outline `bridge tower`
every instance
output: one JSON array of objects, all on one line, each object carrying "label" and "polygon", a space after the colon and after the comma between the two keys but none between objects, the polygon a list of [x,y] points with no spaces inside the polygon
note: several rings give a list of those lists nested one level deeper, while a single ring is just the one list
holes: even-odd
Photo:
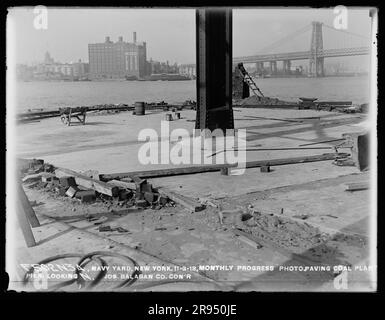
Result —
[{"label": "bridge tower", "polygon": [[263,73],[264,69],[264,67],[263,62],[256,62],[256,69],[257,73]]},{"label": "bridge tower", "polygon": [[277,73],[277,62],[275,61],[270,61],[270,74],[272,75],[276,75]]},{"label": "bridge tower", "polygon": [[283,60],[283,71],[285,75],[289,75],[291,72],[291,60]]},{"label": "bridge tower", "polygon": [[324,77],[324,59],[322,55],[323,47],[322,26],[321,22],[312,21],[312,28],[311,43],[310,52],[311,54],[309,68],[309,76],[316,77]]}]

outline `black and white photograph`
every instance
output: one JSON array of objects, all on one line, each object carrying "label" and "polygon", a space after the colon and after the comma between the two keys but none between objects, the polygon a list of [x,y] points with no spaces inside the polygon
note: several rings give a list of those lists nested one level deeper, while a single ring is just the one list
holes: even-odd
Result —
[{"label": "black and white photograph", "polygon": [[[374,7],[333,6],[320,8],[304,7],[120,7],[52,6],[42,5],[8,7],[6,17],[6,199],[5,270],[9,278],[7,291],[39,293],[66,292],[119,292],[284,292],[377,293],[377,58],[378,9]],[[185,313],[231,315],[234,310],[228,306],[168,310],[156,305],[147,314],[181,316]]]}]

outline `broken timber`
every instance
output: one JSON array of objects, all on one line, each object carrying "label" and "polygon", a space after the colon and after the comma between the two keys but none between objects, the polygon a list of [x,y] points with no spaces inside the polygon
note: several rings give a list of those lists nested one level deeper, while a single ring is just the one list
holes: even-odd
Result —
[{"label": "broken timber", "polygon": [[128,182],[117,180],[111,180],[106,183],[108,184],[122,188],[126,189],[135,190],[136,190],[136,184],[132,182]]},{"label": "broken timber", "polygon": [[76,184],[96,191],[103,194],[114,197],[118,195],[119,187],[115,186],[102,181],[96,180],[76,172],[68,169],[62,168],[56,168],[55,173],[56,177],[61,178],[66,176],[70,176],[74,177]]},{"label": "broken timber", "polygon": [[355,183],[350,183],[346,184],[346,191],[353,191],[364,190],[369,189],[370,185],[369,182],[357,182]]},{"label": "broken timber", "polygon": [[[238,167],[237,163],[233,164],[219,164],[202,166],[180,167],[174,168],[132,172],[108,174],[102,174],[100,177],[102,181],[106,181],[114,179],[118,179],[127,178],[131,176],[137,176],[144,179],[148,178],[152,178],[170,176],[199,173],[220,171],[223,168],[227,168]],[[264,166],[276,166],[321,161],[334,160],[337,156],[348,155],[341,153],[326,153],[321,155],[307,156],[266,160],[246,162],[246,168],[254,168]]]},{"label": "broken timber", "polygon": [[18,197],[18,201],[22,208],[21,207],[22,210],[25,214],[32,228],[39,227],[40,223],[36,216],[35,212],[31,205],[29,200],[22,186],[18,182],[17,187]]},{"label": "broken timber", "polygon": [[170,199],[176,203],[177,203],[183,206],[193,212],[197,212],[205,209],[205,206],[200,203],[199,202],[192,199],[179,194],[164,187],[158,187],[158,193],[162,196],[168,197]]},{"label": "broken timber", "polygon": [[233,233],[238,237],[238,239],[247,244],[251,246],[256,249],[258,249],[262,248],[262,245],[257,242],[256,239],[249,234],[239,229],[232,229]]}]

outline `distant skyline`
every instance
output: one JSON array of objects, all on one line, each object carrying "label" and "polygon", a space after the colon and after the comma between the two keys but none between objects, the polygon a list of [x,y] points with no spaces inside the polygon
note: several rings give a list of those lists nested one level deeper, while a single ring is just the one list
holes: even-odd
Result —
[{"label": "distant skyline", "polygon": [[[88,61],[88,44],[104,42],[106,36],[110,37],[113,42],[117,41],[120,35],[125,41],[131,42],[133,32],[137,32],[137,40],[147,42],[147,58],[155,60],[182,63],[195,63],[195,9],[164,9],[88,8],[56,8],[48,7],[48,30],[36,30],[33,26],[34,13],[32,7],[17,7],[9,9],[7,22],[8,34],[13,38],[14,45],[13,49],[15,62],[29,64],[43,61],[45,52],[48,51],[55,60],[62,62]],[[252,55],[274,42],[300,29],[314,21],[320,21],[332,27],[335,16],[332,9],[286,9],[276,8],[272,9],[258,8],[251,9],[233,9],[233,56],[240,56]],[[369,9],[348,9],[348,27],[346,31],[368,37],[370,36],[371,21],[369,15]],[[300,36],[292,41],[285,44],[288,50],[305,51],[310,44],[309,31],[302,40]],[[324,44],[334,46],[339,44],[340,40],[337,32],[325,28]],[[361,56],[349,59],[363,60]]]}]

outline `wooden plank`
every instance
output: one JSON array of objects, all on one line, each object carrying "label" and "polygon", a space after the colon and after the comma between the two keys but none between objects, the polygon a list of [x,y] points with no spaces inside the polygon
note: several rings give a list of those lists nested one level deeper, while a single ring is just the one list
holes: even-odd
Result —
[{"label": "wooden plank", "polygon": [[238,236],[238,239],[252,247],[256,249],[258,249],[262,248],[262,245],[257,242],[256,241],[255,239],[250,236],[251,235],[238,229],[232,229],[233,233]]},{"label": "wooden plank", "polygon": [[344,139],[346,138],[340,138],[338,139],[325,140],[321,141],[315,142],[298,145],[301,146],[299,147],[312,145],[318,144],[327,143],[333,142],[346,140]]},{"label": "wooden plank", "polygon": [[128,182],[117,180],[111,180],[106,183],[109,184],[110,184],[118,187],[132,190],[136,190],[136,184],[132,182]]},{"label": "wooden plank", "polygon": [[17,203],[16,213],[19,224],[23,234],[24,239],[26,243],[27,247],[32,247],[36,245],[36,242],[30,225],[27,217],[27,213],[26,213],[22,204],[19,200]]},{"label": "wooden plank", "polygon": [[[32,118],[37,119],[41,119],[60,116],[63,112],[60,110],[54,110],[52,111],[36,111],[21,113],[17,114],[17,118],[20,120],[24,120]],[[94,106],[92,107],[80,107],[72,108],[73,112],[79,112],[76,110],[82,110],[81,108],[85,111],[93,111],[112,110],[116,110],[127,111],[132,110],[135,108],[132,106]]]},{"label": "wooden plank", "polygon": [[100,180],[99,176],[99,172],[96,170],[87,170],[80,173],[82,174],[96,180]]},{"label": "wooden plank", "polygon": [[117,187],[102,181],[96,180],[68,169],[62,168],[56,168],[55,173],[56,177],[61,178],[61,177],[70,176],[74,177],[76,184],[96,191],[103,194],[114,197],[118,195],[119,188]]},{"label": "wooden plank", "polygon": [[352,101],[319,101],[314,103],[316,103],[316,104],[321,106],[326,105],[333,105],[337,106],[337,105],[339,106],[352,105]]},{"label": "wooden plank", "polygon": [[264,120],[272,120],[276,121],[289,122],[301,123],[304,121],[302,120],[295,119],[281,118],[274,118],[266,117],[250,116],[245,116],[245,118],[259,119]]},{"label": "wooden plank", "polygon": [[[143,178],[150,178],[170,176],[199,173],[220,171],[223,168],[228,168],[237,167],[237,164],[217,164],[215,165],[196,166],[188,167],[182,167],[163,169],[144,171],[139,171],[122,173],[102,174],[100,177],[102,181],[106,181],[114,179],[121,179],[129,177],[136,176]],[[341,156],[343,153],[326,153],[321,155],[305,156],[277,159],[246,162],[246,168],[254,168],[264,166],[277,166],[310,162],[334,160],[336,156]]]},{"label": "wooden plank", "polygon": [[139,186],[147,182],[146,180],[142,179],[138,176],[134,175],[136,176],[132,176],[128,177],[137,185],[135,186]]},{"label": "wooden plank", "polygon": [[344,153],[327,153],[320,155],[308,156],[304,156],[289,158],[275,159],[264,161],[266,160],[258,161],[251,161],[246,163],[246,168],[252,168],[264,166],[276,166],[302,163],[333,160],[337,157],[335,156],[340,156],[344,155],[348,156],[350,154]]},{"label": "wooden plank", "polygon": [[321,150],[330,149],[333,147],[329,146],[327,147],[297,147],[277,148],[250,148],[242,149],[236,148],[225,150],[221,150],[210,155],[207,157],[211,157],[224,152],[231,151],[241,151],[250,152],[269,151],[278,151],[297,150]]},{"label": "wooden plank", "polygon": [[165,196],[167,197],[176,203],[177,203],[183,206],[193,212],[197,212],[205,209],[205,206],[199,202],[190,198],[184,196],[168,189],[169,188],[162,187],[158,187],[158,192],[161,196]]},{"label": "wooden plank", "polygon": [[34,209],[33,209],[25,192],[20,183],[18,183],[17,189],[18,195],[17,193],[19,203],[21,203],[23,210],[24,213],[28,219],[28,220],[30,224],[33,228],[36,227],[40,226],[39,220],[37,218]]},{"label": "wooden plank", "polygon": [[42,177],[48,177],[52,174],[51,173],[43,172],[38,172],[40,173],[28,175],[22,178],[22,182],[28,182],[37,181],[41,181],[42,179]]},{"label": "wooden plank", "polygon": [[122,173],[104,174],[101,175],[101,180],[105,181],[113,179],[121,179],[126,178],[132,176],[138,176],[142,178],[150,178],[170,176],[199,173],[206,172],[219,171],[225,165],[209,165],[211,166],[206,166],[184,167],[178,168],[160,169],[144,171],[138,171]]},{"label": "wooden plank", "polygon": [[348,183],[347,182],[345,191],[351,191],[366,190],[370,188],[370,186],[369,182],[357,182],[355,183]]}]

